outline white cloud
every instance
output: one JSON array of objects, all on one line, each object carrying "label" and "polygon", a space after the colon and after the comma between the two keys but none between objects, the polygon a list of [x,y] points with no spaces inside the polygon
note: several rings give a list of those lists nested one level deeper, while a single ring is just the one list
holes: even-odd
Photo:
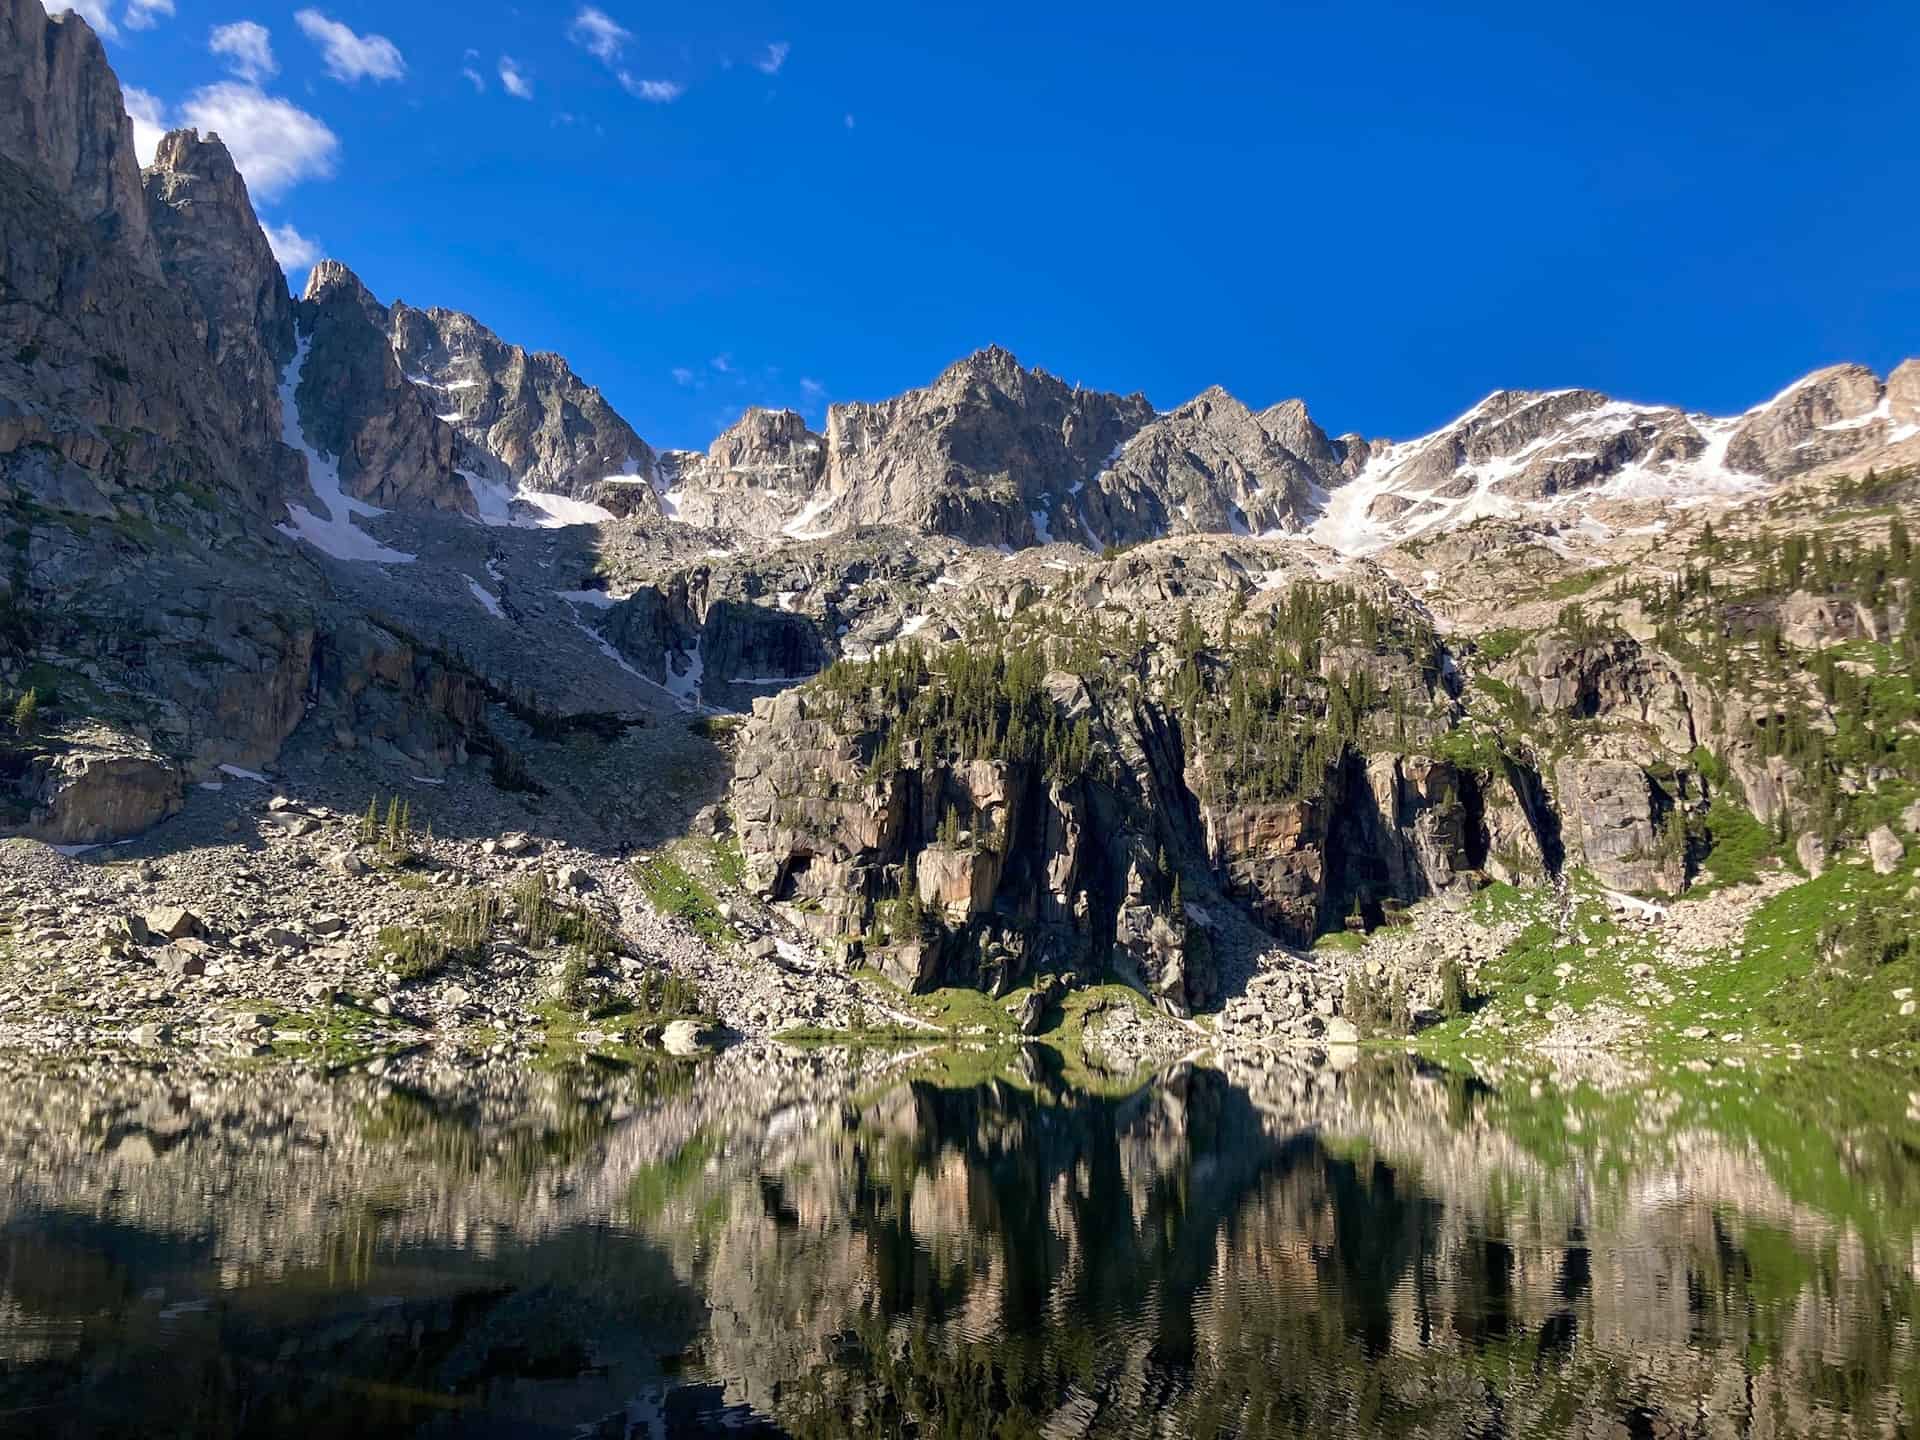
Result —
[{"label": "white cloud", "polygon": [[118,38],[119,31],[111,16],[109,0],[52,0],[57,9],[50,8],[50,13],[57,14],[69,9],[84,18],[96,33],[105,38]]},{"label": "white cloud", "polygon": [[152,165],[160,141],[167,130],[164,107],[158,98],[149,92],[130,86],[123,89],[123,101],[133,126],[136,155],[141,167]]},{"label": "white cloud", "polygon": [[498,71],[502,85],[511,94],[518,98],[532,100],[534,93],[533,82],[522,71],[511,56],[502,55],[499,60]]},{"label": "white cloud", "polygon": [[274,197],[304,179],[331,177],[339,146],[338,138],[322,121],[283,99],[267,95],[256,87],[238,82],[222,82],[197,89],[181,107],[179,121],[203,132],[218,132],[256,199]]},{"label": "white cloud", "polygon": [[640,79],[623,70],[617,73],[619,82],[632,96],[653,103],[671,103],[685,93],[685,86],[677,82],[649,79]]},{"label": "white cloud", "polygon": [[696,378],[694,370],[684,366],[673,368],[671,373],[674,380],[679,385],[689,387],[694,384]]},{"label": "white cloud", "polygon": [[486,80],[472,65],[462,67],[461,75],[470,82],[478,93],[484,93],[486,89]]},{"label": "white cloud", "polygon": [[730,355],[723,354],[712,359],[710,363],[714,370],[722,374],[733,373],[734,365]]},{"label": "white cloud", "polygon": [[825,387],[821,382],[809,377],[802,377],[800,384],[801,392],[811,400],[818,400],[827,394]]},{"label": "white cloud", "polygon": [[568,38],[610,66],[618,60],[626,43],[632,39],[632,33],[617,23],[603,11],[589,5],[580,10],[568,28]]},{"label": "white cloud", "polygon": [[299,28],[322,49],[328,71],[334,78],[345,83],[355,83],[364,77],[379,81],[401,79],[407,70],[399,48],[383,36],[372,34],[363,36],[314,9],[303,9],[294,15]]},{"label": "white cloud", "polygon": [[780,72],[790,52],[791,47],[789,43],[783,41],[770,44],[763,55],[753,62],[756,68],[769,75],[775,75]]},{"label": "white cloud", "polygon": [[128,0],[124,18],[129,29],[140,30],[152,29],[163,18],[172,18],[175,13],[174,0]]},{"label": "white cloud", "polygon": [[851,130],[855,128],[856,123],[853,114],[848,113],[843,116],[845,129]]},{"label": "white cloud", "polygon": [[292,223],[277,226],[262,225],[276,259],[287,273],[309,269],[324,254],[319,243],[299,233]]},{"label": "white cloud", "polygon": [[229,70],[242,80],[257,83],[276,74],[279,68],[272,52],[269,30],[254,21],[239,21],[215,27],[210,33],[209,50],[212,54],[225,57]]}]

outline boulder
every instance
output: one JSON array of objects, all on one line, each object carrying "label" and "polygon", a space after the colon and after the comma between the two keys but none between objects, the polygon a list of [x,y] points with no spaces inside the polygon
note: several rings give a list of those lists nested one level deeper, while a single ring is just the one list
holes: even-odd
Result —
[{"label": "boulder", "polygon": [[1039,1033],[1043,1025],[1048,1003],[1046,995],[1036,988],[1028,992],[1019,999],[1011,1009],[1012,1016],[1020,1033],[1025,1036],[1031,1036]]},{"label": "boulder", "polygon": [[1866,848],[1874,873],[1882,876],[1891,875],[1898,869],[1906,854],[1906,847],[1890,827],[1882,824],[1867,836]]},{"label": "boulder", "polygon": [[720,1033],[717,1028],[703,1021],[681,1019],[669,1022],[662,1031],[661,1045],[670,1055],[690,1057],[709,1053],[719,1041]]},{"label": "boulder", "polygon": [[368,866],[357,854],[349,850],[341,850],[330,854],[325,861],[326,868],[336,874],[349,878],[357,878],[368,873]]},{"label": "boulder", "polygon": [[1795,851],[1798,862],[1811,878],[1817,878],[1825,871],[1828,861],[1827,847],[1823,839],[1811,831],[1799,836],[1796,842]]},{"label": "boulder", "polygon": [[203,929],[203,924],[197,915],[183,907],[169,906],[147,912],[143,919],[146,930],[153,936],[170,941],[199,936]]},{"label": "boulder", "polygon": [[160,965],[171,975],[178,977],[192,977],[204,975],[208,966],[205,952],[192,947],[188,941],[169,945],[160,952]]},{"label": "boulder", "polygon": [[36,761],[26,784],[32,812],[24,834],[51,844],[74,845],[107,843],[140,833],[177,812],[185,799],[181,772],[154,755],[77,749]]}]

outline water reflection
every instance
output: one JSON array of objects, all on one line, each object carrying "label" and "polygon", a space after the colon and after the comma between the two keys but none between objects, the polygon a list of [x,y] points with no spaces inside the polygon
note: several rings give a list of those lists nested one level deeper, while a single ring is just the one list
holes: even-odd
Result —
[{"label": "water reflection", "polygon": [[0,1155],[8,1180],[0,1240],[0,1432],[41,1435],[789,1435],[793,1436],[1764,1435],[1906,1433],[1920,1410],[1913,1321],[1920,1240],[1920,1130],[1912,1079],[1868,1072],[1678,1073],[1596,1086],[1527,1073],[1468,1078],[1387,1056],[1341,1071],[1284,1064],[1238,1074],[1185,1066],[1131,1093],[1095,1093],[1066,1084],[1051,1050],[876,1077],[834,1058],[747,1048],[701,1071],[597,1069],[390,1081],[188,1076],[110,1068],[0,1080]]}]

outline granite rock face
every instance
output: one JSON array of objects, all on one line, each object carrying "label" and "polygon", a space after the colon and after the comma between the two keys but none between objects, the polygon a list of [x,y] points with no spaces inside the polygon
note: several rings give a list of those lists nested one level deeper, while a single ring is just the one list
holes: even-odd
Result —
[{"label": "granite rock face", "polygon": [[1570,860],[1584,863],[1605,886],[1632,893],[1678,896],[1686,883],[1685,846],[1670,843],[1666,822],[1676,803],[1639,764],[1622,760],[1584,760],[1561,759],[1555,771],[1560,813],[1568,819],[1565,832]]},{"label": "granite rock face", "polygon": [[101,244],[123,253],[138,272],[157,277],[160,267],[148,221],[131,122],[126,114],[121,89],[96,36],[82,18],[70,11],[51,17],[37,0],[5,0],[0,5],[0,154],[50,179],[73,215]]},{"label": "granite rock face", "polygon": [[826,482],[831,504],[819,528],[840,529],[862,524],[893,524],[985,545],[1027,546],[1044,541],[1045,518],[1102,469],[1117,448],[1151,419],[1154,411],[1143,396],[1124,397],[1082,390],[1039,370],[1027,370],[1008,352],[994,346],[954,364],[929,386],[881,403],[834,405],[828,416]]},{"label": "granite rock face", "polygon": [[148,210],[163,271],[170,282],[190,296],[204,331],[205,344],[236,430],[245,435],[272,437],[279,429],[279,386],[282,373],[295,352],[295,308],[281,269],[255,215],[243,180],[219,136],[178,129],[165,136],[144,179]]},{"label": "granite rock face", "polygon": [[[1886,435],[1892,424],[1891,415],[1878,413],[1885,388],[1871,370],[1861,365],[1836,365],[1813,373],[1743,420],[1727,447],[1727,464],[1737,469],[1768,476],[1792,473],[1859,452]],[[1903,392],[1915,386],[1910,372],[1901,378]]]},{"label": "granite rock face", "polygon": [[300,306],[299,329],[304,346],[296,393],[302,429],[311,446],[337,459],[344,493],[380,507],[474,514],[476,503],[470,487],[456,472],[457,436],[435,413],[425,393],[406,379],[388,339],[385,311],[352,272],[338,262],[323,260],[312,269]]},{"label": "granite rock face", "polygon": [[1340,481],[1342,451],[1318,429],[1299,402],[1290,402],[1257,416],[1224,390],[1216,386],[1137,431],[1082,493],[1067,497],[1055,517],[1055,533],[1066,539],[1097,538],[1102,543],[1128,544],[1163,534],[1187,532],[1236,533],[1298,532],[1313,518],[1323,489]]},{"label": "granite rock face", "polygon": [[464,443],[463,464],[494,480],[592,501],[604,485],[632,491],[614,501],[617,514],[654,513],[655,453],[596,389],[579,379],[561,356],[510,344],[470,316],[441,308],[418,309],[396,301],[384,314],[391,349],[407,381],[424,390],[440,421],[453,429]]},{"label": "granite rock face", "polygon": [[751,407],[704,452],[673,451],[659,458],[665,512],[673,519],[700,526],[741,530],[754,535],[806,534],[808,526],[807,506],[820,495],[826,460],[826,444],[795,411]]}]

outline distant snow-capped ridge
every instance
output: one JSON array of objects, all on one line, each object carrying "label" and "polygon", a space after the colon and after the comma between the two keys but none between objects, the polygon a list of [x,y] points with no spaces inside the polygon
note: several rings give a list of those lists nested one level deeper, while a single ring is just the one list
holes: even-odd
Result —
[{"label": "distant snow-capped ridge", "polygon": [[[399,498],[423,492],[488,524],[600,524],[625,515],[682,524],[767,544],[824,540],[862,526],[893,527],[1011,551],[1056,544],[1096,550],[1189,533],[1311,540],[1343,554],[1362,554],[1490,517],[1580,517],[1593,505],[1630,499],[1682,506],[1753,492],[1822,466],[1920,459],[1920,361],[1907,360],[1883,380],[1863,365],[1836,365],[1809,374],[1740,416],[1716,417],[1580,389],[1496,391],[1433,434],[1398,442],[1326,433],[1299,399],[1255,411],[1218,386],[1164,411],[1142,397],[1083,389],[992,346],[955,362],[927,385],[882,401],[832,404],[821,433],[794,410],[750,407],[704,451],[652,448],[559,356],[525,351],[464,314],[376,302],[343,265],[316,266],[304,308],[334,297],[334,314],[391,353],[393,407],[420,411],[402,426],[363,428],[361,436],[399,435],[448,474],[433,487],[387,485]],[[360,478],[347,495],[372,501],[372,481]],[[342,529],[336,549],[361,545]]]}]

